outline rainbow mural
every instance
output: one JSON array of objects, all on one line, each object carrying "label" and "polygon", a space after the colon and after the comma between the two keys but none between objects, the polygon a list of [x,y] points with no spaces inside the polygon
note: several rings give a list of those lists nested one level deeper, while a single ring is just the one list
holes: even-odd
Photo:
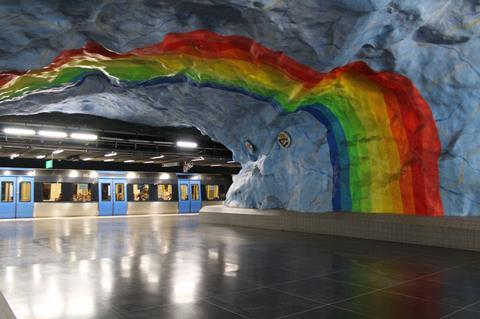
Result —
[{"label": "rainbow mural", "polygon": [[334,211],[375,212],[387,212],[435,216],[444,215],[439,186],[438,159],[441,148],[435,123],[429,106],[411,82],[403,76],[390,72],[375,72],[362,62],[355,62],[326,73],[321,73],[297,62],[280,52],[273,51],[248,38],[240,36],[224,36],[205,30],[198,30],[193,32],[168,34],[161,43],[120,54],[108,50],[96,43],[90,43],[80,49],[64,51],[48,66],[42,69],[23,72],[8,72],[0,74],[0,102],[16,100],[33,93],[53,91],[79,84],[87,75],[102,74],[108,77],[114,85],[131,86],[148,85],[164,82],[186,81],[195,85],[212,87],[245,93],[255,98],[268,101],[282,112],[295,112],[301,110],[309,112],[327,127],[331,161],[334,173],[332,203]]}]

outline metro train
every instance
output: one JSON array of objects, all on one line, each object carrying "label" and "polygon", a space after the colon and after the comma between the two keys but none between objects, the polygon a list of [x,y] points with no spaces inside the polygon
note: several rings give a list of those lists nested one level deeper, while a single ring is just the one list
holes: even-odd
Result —
[{"label": "metro train", "polygon": [[106,216],[152,214],[197,213],[202,206],[222,204],[232,180],[232,175],[153,172],[135,172],[87,170],[9,168],[0,168],[0,218],[70,217],[77,216]]}]

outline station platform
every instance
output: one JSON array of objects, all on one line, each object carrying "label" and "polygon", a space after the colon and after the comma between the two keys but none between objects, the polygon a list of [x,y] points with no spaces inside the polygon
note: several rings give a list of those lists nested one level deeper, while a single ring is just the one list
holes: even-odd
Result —
[{"label": "station platform", "polygon": [[432,246],[476,251],[480,251],[480,217],[426,217],[392,214],[371,214],[338,212],[324,213],[303,213],[281,210],[268,210],[233,208],[220,205],[203,207],[200,213],[200,221],[204,223],[265,229],[339,236]]},{"label": "station platform", "polygon": [[[5,220],[0,223],[0,289],[17,319],[119,319],[160,318],[164,319],[235,318],[354,318],[358,319],[379,318],[480,318],[480,256],[478,252],[324,235],[200,223],[198,218],[213,217],[215,213],[202,213],[193,215],[152,215]],[[254,221],[258,215],[266,219],[278,212],[272,211],[266,214],[249,215]],[[9,318],[0,307],[0,319]],[[234,218],[232,213],[221,213]]]}]

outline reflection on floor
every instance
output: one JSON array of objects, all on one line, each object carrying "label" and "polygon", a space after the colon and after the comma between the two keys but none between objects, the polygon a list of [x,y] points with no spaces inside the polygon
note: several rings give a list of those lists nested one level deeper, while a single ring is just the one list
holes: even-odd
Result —
[{"label": "reflection on floor", "polygon": [[0,222],[0,287],[18,318],[216,318],[409,318],[480,318],[480,254],[469,252],[363,240],[243,228],[224,227],[198,224],[198,216],[146,216],[127,218],[50,219],[46,220]]}]

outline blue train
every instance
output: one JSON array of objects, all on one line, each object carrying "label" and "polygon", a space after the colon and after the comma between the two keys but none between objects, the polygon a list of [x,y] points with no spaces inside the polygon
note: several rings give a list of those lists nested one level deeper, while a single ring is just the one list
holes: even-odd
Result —
[{"label": "blue train", "polygon": [[158,172],[139,172],[84,170],[53,169],[0,168],[0,218],[70,217],[77,216],[109,216],[126,215],[196,213],[204,206],[221,204],[232,181],[232,175],[208,174],[193,174]]}]

